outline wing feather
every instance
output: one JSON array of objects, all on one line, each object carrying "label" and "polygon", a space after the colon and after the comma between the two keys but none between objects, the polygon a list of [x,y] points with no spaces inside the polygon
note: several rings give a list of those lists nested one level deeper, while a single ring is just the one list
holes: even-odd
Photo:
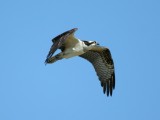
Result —
[{"label": "wing feather", "polygon": [[63,52],[64,46],[64,44],[67,38],[77,30],[77,28],[76,28],[69,30],[59,35],[52,39],[53,45],[51,47],[49,52],[45,61],[45,63],[48,63],[49,58],[51,58],[53,54],[54,54],[57,49],[61,49]]},{"label": "wing feather", "polygon": [[112,92],[115,87],[115,81],[114,64],[109,49],[105,48],[104,48],[100,51],[99,49],[98,51],[94,50],[93,51],[91,50],[79,56],[87,60],[93,64],[91,65],[93,65],[101,83],[101,85],[103,88],[103,92],[107,94],[107,96],[111,95],[112,97]]}]

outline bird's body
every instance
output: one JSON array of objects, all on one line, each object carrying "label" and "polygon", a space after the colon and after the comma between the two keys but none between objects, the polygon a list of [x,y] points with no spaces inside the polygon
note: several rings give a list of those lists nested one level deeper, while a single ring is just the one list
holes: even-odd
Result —
[{"label": "bird's body", "polygon": [[[70,44],[66,44],[66,46],[64,47],[68,48],[63,51],[64,55],[63,57],[66,58],[75,57],[73,56],[78,56],[84,53],[84,51],[83,42],[78,39],[76,39],[72,40],[76,42]],[[70,39],[69,37],[68,39]]]},{"label": "bird's body", "polygon": [[[109,49],[105,47],[99,46],[97,42],[93,41],[83,41],[74,37],[74,33],[77,29],[78,28],[73,28],[75,29],[72,29],[63,33],[52,39],[53,43],[49,52],[46,60],[45,63],[53,63],[64,58],[70,58],[75,56],[79,56],[91,62],[94,67],[101,82],[101,86],[103,87],[103,92],[107,94],[107,97],[109,94],[112,95],[112,92],[115,86],[114,64],[110,53]],[[61,49],[62,52],[54,56],[53,57],[54,52],[58,49]]]}]

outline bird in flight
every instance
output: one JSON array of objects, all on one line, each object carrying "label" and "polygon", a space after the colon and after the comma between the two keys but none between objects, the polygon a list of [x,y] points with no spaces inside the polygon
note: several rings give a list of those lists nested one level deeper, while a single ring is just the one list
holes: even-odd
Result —
[{"label": "bird in flight", "polygon": [[[112,93],[115,87],[115,79],[114,64],[110,51],[107,47],[100,46],[96,41],[89,41],[77,39],[74,35],[75,31],[79,30],[77,28],[73,28],[73,29],[67,31],[59,35],[52,39],[53,45],[52,45],[45,61],[45,64],[50,64],[55,62],[64,58],[69,58],[73,57],[78,56],[87,60],[92,64],[95,70],[100,81],[101,85],[103,88],[103,93],[107,95],[108,96],[112,96]],[[58,48],[59,50],[60,48],[61,52],[54,56],[53,55]]]}]

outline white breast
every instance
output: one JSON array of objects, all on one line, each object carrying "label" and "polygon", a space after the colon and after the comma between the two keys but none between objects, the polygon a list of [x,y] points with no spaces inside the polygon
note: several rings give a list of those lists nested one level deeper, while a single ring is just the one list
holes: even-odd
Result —
[{"label": "white breast", "polygon": [[[70,58],[70,57],[78,56],[84,53],[84,50],[83,50],[83,42],[81,40],[78,40],[78,42],[76,44],[74,44],[74,46],[70,47],[69,48],[65,49],[65,51],[63,53],[64,53],[64,56],[63,56],[64,58]],[[73,44],[72,45],[73,45]]]}]

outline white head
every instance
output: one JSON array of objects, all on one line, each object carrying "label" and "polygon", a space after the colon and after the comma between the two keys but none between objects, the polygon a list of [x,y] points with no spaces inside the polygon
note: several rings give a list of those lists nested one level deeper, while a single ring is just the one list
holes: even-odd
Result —
[{"label": "white head", "polygon": [[95,41],[83,41],[84,45],[84,47],[86,50],[90,50],[91,49],[95,46],[100,45]]},{"label": "white head", "polygon": [[83,41],[86,46],[92,46],[99,45],[96,41]]}]

